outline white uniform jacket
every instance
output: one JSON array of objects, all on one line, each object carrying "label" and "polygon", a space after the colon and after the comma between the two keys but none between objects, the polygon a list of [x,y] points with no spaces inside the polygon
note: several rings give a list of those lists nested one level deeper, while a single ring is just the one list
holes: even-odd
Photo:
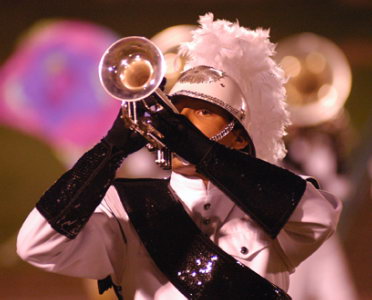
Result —
[{"label": "white uniform jacket", "polygon": [[[31,212],[19,232],[17,244],[17,251],[21,258],[36,266],[45,270],[67,275],[96,279],[104,279],[110,274],[115,284],[122,286],[125,300],[136,299],[185,299],[183,295],[177,290],[157,268],[139,239],[131,224],[114,187],[110,187],[103,200],[85,226],[75,239],[70,239],[56,232],[36,209]],[[297,207],[287,223],[275,239],[270,238],[258,225],[217,188],[211,182],[206,187],[202,180],[188,178],[172,172],[170,184],[181,200],[186,210],[201,230],[205,233],[222,249],[259,274],[285,290],[289,288],[289,274],[294,271],[295,267],[318,248],[335,230],[341,209],[341,203],[331,195],[315,188],[311,183],[307,183],[307,188]]]}]

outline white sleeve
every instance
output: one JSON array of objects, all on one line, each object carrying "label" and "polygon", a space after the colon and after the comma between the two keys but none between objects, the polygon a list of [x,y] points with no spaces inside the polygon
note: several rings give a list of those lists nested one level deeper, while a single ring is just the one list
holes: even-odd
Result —
[{"label": "white sleeve", "polygon": [[311,183],[307,182],[307,186],[305,192],[292,215],[277,237],[277,239],[285,257],[284,257],[290,268],[294,268],[320,247],[323,242],[334,233],[338,222],[342,207],[342,203],[332,195],[324,191],[318,190]]},{"label": "white sleeve", "polygon": [[54,230],[36,208],[33,209],[23,224],[17,238],[17,253],[24,260],[35,266],[48,271],[66,275],[96,279],[102,279],[106,277],[110,274],[114,274],[121,271],[126,248],[125,238],[118,222],[107,203],[118,198],[116,190],[111,186],[101,203],[96,209],[94,213],[75,239],[70,239],[59,233]]}]

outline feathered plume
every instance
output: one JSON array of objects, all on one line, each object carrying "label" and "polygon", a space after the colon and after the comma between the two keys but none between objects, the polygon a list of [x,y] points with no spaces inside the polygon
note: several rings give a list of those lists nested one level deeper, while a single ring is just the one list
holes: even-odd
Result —
[{"label": "feathered plume", "polygon": [[284,73],[271,58],[275,52],[275,45],[269,41],[269,30],[258,29],[252,30],[242,27],[238,24],[223,20],[214,20],[213,14],[209,13],[199,18],[200,27],[193,31],[193,37],[192,41],[181,45],[179,53],[188,57],[186,69],[200,65],[206,65],[223,71],[235,80],[239,85],[245,97],[247,103],[249,116],[244,124],[252,139],[256,149],[257,157],[273,163],[283,158],[286,153],[284,143],[282,139],[285,134],[285,128],[289,123],[288,114],[286,110],[284,85],[285,81]]}]

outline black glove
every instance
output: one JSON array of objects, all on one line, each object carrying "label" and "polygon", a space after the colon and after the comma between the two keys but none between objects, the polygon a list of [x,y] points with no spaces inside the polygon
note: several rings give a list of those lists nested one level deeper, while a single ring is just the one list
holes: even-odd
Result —
[{"label": "black glove", "polygon": [[[118,115],[114,122],[112,127],[107,134],[102,140],[111,146],[117,149],[124,151],[125,156],[137,151],[147,144],[148,142],[143,136],[135,131],[130,129],[130,125],[129,122],[125,122],[125,118],[123,118],[123,112],[124,114],[127,108],[123,107],[120,110]],[[136,107],[137,118],[145,121],[147,113],[146,114],[147,109],[145,107],[144,103],[147,103],[148,106],[151,106],[158,102],[157,96],[153,93],[146,98],[141,101],[138,101],[135,103]],[[166,78],[164,77],[159,87],[163,91],[166,84]]]},{"label": "black glove", "polygon": [[[106,135],[102,140],[115,149],[120,150],[124,152],[124,156],[126,156],[137,151],[143,147],[147,143],[146,139],[136,132],[128,128],[124,122],[122,118],[122,110],[121,108],[111,128]],[[141,106],[138,102],[138,111],[141,112]]]},{"label": "black glove", "polygon": [[164,110],[152,114],[149,122],[160,132],[165,136],[161,139],[167,147],[173,152],[174,152],[182,158],[195,165],[199,164],[203,158],[212,148],[212,146],[217,143],[210,140],[200,131],[183,115],[174,113],[168,109],[162,109]]}]

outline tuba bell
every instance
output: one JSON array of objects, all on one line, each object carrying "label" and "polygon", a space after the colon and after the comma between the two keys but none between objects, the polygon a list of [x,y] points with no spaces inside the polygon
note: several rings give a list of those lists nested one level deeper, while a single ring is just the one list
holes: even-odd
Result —
[{"label": "tuba bell", "polygon": [[311,33],[306,32],[294,35],[286,38],[278,43],[276,59],[285,72],[288,79],[286,86],[287,94],[288,108],[293,125],[300,127],[314,126],[335,119],[342,112],[344,104],[348,97],[351,89],[351,83],[352,79],[350,66],[347,59],[341,49],[332,41],[324,37]]},{"label": "tuba bell", "polygon": [[169,91],[173,86],[178,79],[185,66],[187,58],[183,55],[179,53],[179,48],[181,44],[192,41],[192,31],[198,27],[194,25],[190,25],[184,24],[182,25],[177,25],[169,27],[163,30],[151,37],[151,41],[155,43],[163,53],[166,65],[166,72],[165,76],[167,80],[166,82],[165,91]]},{"label": "tuba bell", "polygon": [[158,150],[155,162],[165,169],[170,169],[170,152],[161,141],[161,134],[154,128],[150,124],[139,122],[137,111],[137,102],[142,100],[144,107],[150,109],[153,104],[146,103],[145,99],[154,93],[159,101],[156,105],[156,110],[161,110],[165,105],[174,112],[179,113],[169,99],[159,87],[163,80],[166,71],[164,57],[160,49],[151,41],[143,37],[131,36],[119,40],[112,44],[104,53],[99,64],[99,75],[100,81],[105,91],[114,98],[122,101],[122,117],[130,129],[137,131],[149,141],[149,148]]}]

